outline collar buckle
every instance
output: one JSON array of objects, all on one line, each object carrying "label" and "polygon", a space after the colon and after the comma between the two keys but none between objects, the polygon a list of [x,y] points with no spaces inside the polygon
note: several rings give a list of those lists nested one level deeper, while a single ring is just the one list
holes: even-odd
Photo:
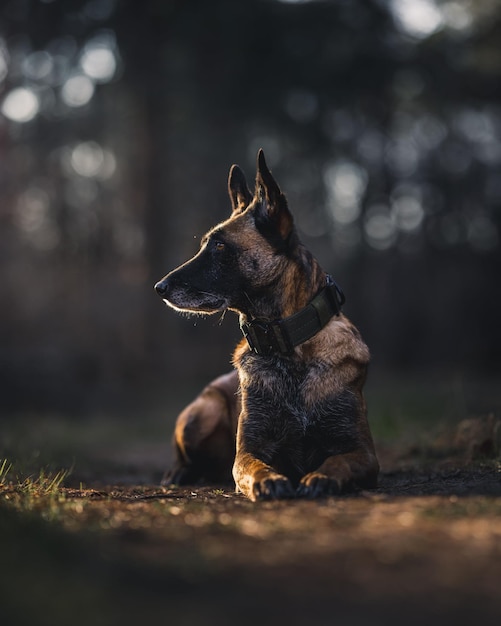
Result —
[{"label": "collar buckle", "polygon": [[277,320],[270,322],[265,322],[259,319],[255,319],[241,324],[241,329],[243,334],[246,339],[251,350],[259,355],[266,356],[276,353],[280,353],[285,355],[293,353],[294,347],[285,327],[282,320]]}]

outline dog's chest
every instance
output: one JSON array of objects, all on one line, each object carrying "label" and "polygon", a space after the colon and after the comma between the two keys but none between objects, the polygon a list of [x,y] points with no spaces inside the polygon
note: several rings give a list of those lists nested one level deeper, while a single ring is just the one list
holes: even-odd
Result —
[{"label": "dog's chest", "polygon": [[323,361],[311,361],[307,363],[277,358],[264,359],[260,358],[251,358],[242,363],[248,393],[250,397],[258,398],[263,404],[263,409],[268,409],[271,415],[292,421],[304,431],[308,428],[313,426],[328,409],[334,392],[331,383],[330,367]]},{"label": "dog's chest", "polygon": [[357,411],[356,398],[352,391],[334,386],[330,364],[319,361],[306,363],[289,359],[257,358],[244,359],[241,363],[242,386],[244,390],[244,429],[247,445],[261,458],[290,477],[296,472],[300,475],[315,468],[328,456],[352,449],[356,440],[355,416]]}]

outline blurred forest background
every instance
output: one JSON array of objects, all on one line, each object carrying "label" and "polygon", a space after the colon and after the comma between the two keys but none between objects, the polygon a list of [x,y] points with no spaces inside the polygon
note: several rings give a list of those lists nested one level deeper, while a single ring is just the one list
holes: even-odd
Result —
[{"label": "blurred forest background", "polygon": [[[196,252],[200,235],[230,212],[225,182],[230,164],[238,162],[253,181],[257,148],[262,147],[294,213],[301,236],[347,293],[346,313],[358,324],[373,353],[372,380],[410,378],[468,386],[470,380],[497,382],[501,368],[500,230],[501,226],[501,3],[495,0],[140,0],[1,0],[0,19],[0,409],[7,414],[33,410],[85,413],[163,401],[186,402],[183,387],[195,388],[228,369],[232,347],[240,337],[235,316],[186,319],[167,309],[153,291],[154,282]],[[468,410],[496,408],[481,392]]]}]

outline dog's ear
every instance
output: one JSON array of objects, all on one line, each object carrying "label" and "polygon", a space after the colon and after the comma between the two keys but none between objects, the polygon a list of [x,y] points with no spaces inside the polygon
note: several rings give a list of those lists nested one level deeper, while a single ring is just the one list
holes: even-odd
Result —
[{"label": "dog's ear", "polygon": [[260,210],[277,229],[283,240],[288,238],[293,228],[293,218],[288,208],[286,199],[268,168],[265,159],[263,150],[259,149],[257,157],[256,196],[260,204]]},{"label": "dog's ear", "polygon": [[229,173],[228,184],[228,191],[232,205],[233,213],[241,212],[246,209],[252,200],[253,197],[248,187],[245,176],[243,172],[238,165],[232,165]]}]

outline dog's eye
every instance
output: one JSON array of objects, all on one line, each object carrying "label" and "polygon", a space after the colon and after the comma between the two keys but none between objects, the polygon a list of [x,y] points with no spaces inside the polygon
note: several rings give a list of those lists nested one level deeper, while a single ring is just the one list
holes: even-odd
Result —
[{"label": "dog's eye", "polygon": [[225,245],[223,242],[219,241],[216,241],[215,240],[214,245],[215,250],[220,252],[224,250],[225,249]]}]

